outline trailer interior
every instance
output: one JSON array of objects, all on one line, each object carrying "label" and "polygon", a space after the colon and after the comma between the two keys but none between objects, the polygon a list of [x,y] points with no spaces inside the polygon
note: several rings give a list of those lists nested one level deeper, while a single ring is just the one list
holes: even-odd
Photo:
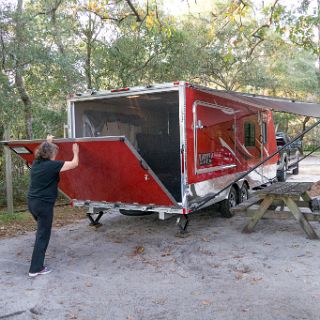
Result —
[{"label": "trailer interior", "polygon": [[[171,91],[167,92],[162,92],[145,94],[127,95],[75,102],[74,109],[75,137],[125,136],[158,177],[163,184],[173,196],[177,202],[181,202],[181,180],[180,157],[179,106],[179,100],[178,91]],[[108,152],[108,150],[104,150],[101,152]]]}]

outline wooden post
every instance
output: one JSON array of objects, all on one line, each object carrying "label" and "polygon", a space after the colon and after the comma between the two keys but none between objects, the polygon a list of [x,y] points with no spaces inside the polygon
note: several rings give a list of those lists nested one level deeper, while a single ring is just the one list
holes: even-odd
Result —
[{"label": "wooden post", "polygon": [[[13,196],[12,175],[12,162],[11,153],[10,149],[6,146],[4,147],[5,161],[5,165],[6,169],[5,173],[6,185],[6,194],[7,208],[7,212],[12,214],[13,212]],[[4,136],[5,140],[9,141],[10,137],[10,130],[8,127],[5,129]]]}]

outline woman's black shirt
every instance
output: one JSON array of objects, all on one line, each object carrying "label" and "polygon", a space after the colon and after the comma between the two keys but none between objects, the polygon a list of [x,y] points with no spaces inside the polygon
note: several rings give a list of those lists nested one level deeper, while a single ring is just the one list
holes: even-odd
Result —
[{"label": "woman's black shirt", "polygon": [[39,199],[47,202],[54,203],[57,197],[57,191],[59,179],[59,174],[61,169],[64,164],[64,161],[56,160],[34,160],[32,165],[31,172],[31,181],[28,194],[28,198],[33,199]]}]

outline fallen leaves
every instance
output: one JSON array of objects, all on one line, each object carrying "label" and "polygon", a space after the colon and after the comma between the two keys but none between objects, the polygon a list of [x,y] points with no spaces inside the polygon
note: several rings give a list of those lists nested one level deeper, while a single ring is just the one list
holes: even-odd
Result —
[{"label": "fallen leaves", "polygon": [[238,272],[239,273],[248,273],[252,271],[250,267],[246,265],[245,265],[238,267],[239,266],[234,267],[234,271]]},{"label": "fallen leaves", "polygon": [[242,280],[244,278],[244,274],[242,273],[238,273],[240,272],[236,273],[235,277],[237,281],[238,280]]},{"label": "fallen leaves", "polygon": [[251,279],[250,283],[253,285],[257,284],[257,283],[263,279],[262,277],[255,277]]},{"label": "fallen leaves", "polygon": [[134,253],[136,255],[143,254],[145,250],[144,247],[140,246],[139,246],[135,248]]},{"label": "fallen leaves", "polygon": [[162,257],[169,256],[171,255],[171,250],[173,249],[170,248],[168,248],[163,252],[161,254]]},{"label": "fallen leaves", "polygon": [[[27,232],[34,231],[36,230],[36,224],[31,215],[28,211],[24,211],[26,212],[19,213],[19,219],[12,219],[0,222],[5,225],[0,227],[0,238],[7,238],[16,236],[24,234]],[[53,227],[61,227],[75,222],[82,219],[86,218],[85,209],[73,208],[69,206],[56,206],[54,210],[55,211],[54,218]]]}]

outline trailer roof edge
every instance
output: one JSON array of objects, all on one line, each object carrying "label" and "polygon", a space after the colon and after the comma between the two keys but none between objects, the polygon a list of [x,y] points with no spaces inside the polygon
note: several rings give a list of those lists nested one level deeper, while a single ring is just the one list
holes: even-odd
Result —
[{"label": "trailer roof edge", "polygon": [[135,94],[139,95],[157,93],[165,91],[178,91],[180,86],[189,86],[199,90],[209,92],[219,97],[260,109],[267,109],[279,112],[283,112],[319,118],[320,116],[320,103],[306,102],[293,99],[259,95],[234,91],[219,90],[183,81],[178,81],[169,83],[148,85],[149,86],[141,86],[129,88],[123,88],[118,90],[94,91],[80,95],[72,96],[68,98],[68,102],[78,102],[98,99],[102,99],[116,97],[123,97]]}]

